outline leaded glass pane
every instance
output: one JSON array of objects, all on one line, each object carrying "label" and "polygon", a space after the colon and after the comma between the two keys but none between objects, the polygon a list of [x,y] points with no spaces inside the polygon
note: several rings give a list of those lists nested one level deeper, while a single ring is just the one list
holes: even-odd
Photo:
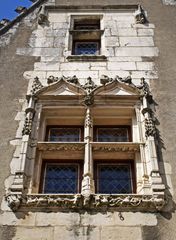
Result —
[{"label": "leaded glass pane", "polygon": [[97,131],[97,141],[100,142],[127,142],[129,141],[128,130],[127,128],[98,128]]},{"label": "leaded glass pane", "polygon": [[96,42],[76,42],[75,45],[75,54],[78,55],[94,55],[98,54],[98,49],[99,51],[98,46],[99,44]]},{"label": "leaded glass pane", "polygon": [[77,142],[81,141],[81,129],[77,128],[50,128],[49,132],[48,141],[57,142]]},{"label": "leaded glass pane", "polygon": [[99,164],[98,166],[98,170],[97,177],[98,175],[97,183],[97,187],[98,193],[111,194],[115,194],[130,193],[132,192],[131,175],[131,171],[129,163],[128,165],[114,164],[110,165]]},{"label": "leaded glass pane", "polygon": [[47,164],[46,167],[45,171],[44,188],[43,192],[46,193],[77,193],[78,191],[78,165],[69,165],[51,164]]}]

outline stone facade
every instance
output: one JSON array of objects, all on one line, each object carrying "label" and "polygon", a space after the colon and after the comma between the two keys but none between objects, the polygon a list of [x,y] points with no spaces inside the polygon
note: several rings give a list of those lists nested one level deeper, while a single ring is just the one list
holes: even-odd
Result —
[{"label": "stone facade", "polygon": [[[166,6],[159,0],[155,2],[142,0],[138,2],[134,0],[120,1],[89,1],[89,5],[79,1],[64,1],[50,0],[45,2],[37,1],[26,13],[22,13],[10,27],[0,29],[1,73],[1,128],[1,172],[0,176],[1,183],[0,194],[1,198],[0,239],[5,240],[31,239],[50,240],[62,239],[99,240],[117,239],[158,240],[175,240],[175,193],[176,189],[174,172],[176,168],[174,156],[175,150],[175,78],[175,44],[176,36],[175,27],[176,9],[172,6]],[[90,172],[84,172],[84,179],[82,193],[71,197],[49,196],[43,196],[37,192],[36,183],[39,179],[34,167],[42,167],[35,161],[36,147],[38,143],[37,151],[64,151],[63,155],[68,151],[81,158],[83,153],[84,145],[79,144],[51,146],[36,141],[42,137],[35,133],[39,126],[39,117],[42,110],[42,104],[46,104],[50,94],[67,91],[68,96],[79,91],[79,101],[88,108],[95,102],[101,104],[99,85],[101,86],[103,95],[115,89],[113,84],[117,84],[125,96],[126,92],[144,98],[142,108],[142,137],[147,147],[144,152],[147,156],[152,148],[151,163],[146,162],[147,170],[143,172],[143,165],[137,164],[137,179],[143,178],[143,183],[138,181],[137,194],[125,196],[97,196],[93,194],[94,188]],[[101,55],[93,58],[72,56],[72,38],[71,27],[72,19],[76,16],[98,16],[100,20],[101,40]],[[141,149],[135,123],[133,129],[133,137],[138,144],[125,146],[91,145],[92,150],[97,152],[101,149],[104,155],[109,154],[113,156],[114,152],[131,152],[137,157]],[[91,115],[87,109],[85,123],[85,153],[85,159],[89,163],[91,131]],[[165,3],[174,5],[174,1],[162,1]],[[39,103],[35,104],[34,98],[39,98]],[[141,88],[141,78],[144,83]],[[72,100],[77,103],[76,97]],[[129,99],[134,103],[134,98]],[[97,98],[93,91],[98,94]]]}]

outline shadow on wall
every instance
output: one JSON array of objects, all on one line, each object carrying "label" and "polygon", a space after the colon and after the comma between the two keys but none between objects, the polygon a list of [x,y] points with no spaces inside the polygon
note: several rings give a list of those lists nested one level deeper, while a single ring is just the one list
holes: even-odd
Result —
[{"label": "shadow on wall", "polygon": [[[156,145],[157,149],[156,149],[158,157],[159,165],[159,169],[162,174],[161,175],[162,180],[166,188],[165,190],[166,204],[165,206],[160,213],[164,218],[168,219],[168,220],[172,218],[172,213],[175,213],[176,209],[176,204],[173,199],[172,195],[170,191],[170,188],[168,184],[166,175],[165,170],[163,158],[162,150],[166,150],[166,148],[163,140],[162,137],[161,133],[157,127],[158,125],[159,127],[160,123],[156,117],[155,121],[156,131],[156,140],[157,138]],[[154,103],[155,107],[159,105],[156,102],[155,101]]]}]

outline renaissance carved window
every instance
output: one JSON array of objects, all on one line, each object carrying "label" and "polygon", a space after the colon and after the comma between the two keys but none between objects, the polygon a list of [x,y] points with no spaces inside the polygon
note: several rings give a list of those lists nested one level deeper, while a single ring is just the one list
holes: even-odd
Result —
[{"label": "renaissance carved window", "polygon": [[139,86],[129,83],[129,77],[125,79],[101,77],[99,87],[89,77],[83,86],[75,76],[71,78],[60,78],[49,77],[48,86],[44,87],[37,77],[34,82],[26,111],[26,120],[23,132],[23,142],[20,168],[16,173],[9,194],[6,198],[10,207],[14,209],[22,205],[46,207],[51,206],[75,209],[109,207],[124,208],[135,208],[145,210],[154,210],[162,208],[164,201],[164,186],[161,179],[158,166],[154,139],[156,131],[152,120],[153,114],[151,107],[152,97],[147,84],[143,78]]}]

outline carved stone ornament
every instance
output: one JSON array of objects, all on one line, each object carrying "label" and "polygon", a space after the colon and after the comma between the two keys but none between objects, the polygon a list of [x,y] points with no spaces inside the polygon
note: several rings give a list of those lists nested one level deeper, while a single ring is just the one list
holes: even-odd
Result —
[{"label": "carved stone ornament", "polygon": [[77,77],[76,76],[75,74],[73,77],[65,77],[65,80],[68,82],[72,83],[76,85],[79,85],[79,81]]},{"label": "carved stone ornament", "polygon": [[145,121],[145,135],[146,137],[153,136],[156,134],[156,130],[154,122],[152,118],[146,118]]},{"label": "carved stone ornament", "polygon": [[113,195],[93,194],[86,196],[79,194],[48,194],[50,195],[44,194],[36,194],[26,195],[14,194],[10,194],[5,197],[9,207],[14,211],[17,211],[19,207],[42,208],[80,209],[84,209],[86,210],[90,209],[97,210],[107,210],[111,208],[117,208],[117,210],[143,211],[150,212],[158,211],[162,209],[166,202],[163,195],[139,195],[135,194]]},{"label": "carved stone ornament", "polygon": [[85,84],[80,86],[85,90],[85,91],[87,94],[87,95],[91,94],[92,91],[97,88],[97,85],[93,82],[91,77],[88,77]]},{"label": "carved stone ornament", "polygon": [[52,84],[59,81],[59,78],[58,77],[50,76],[47,78],[47,84]]},{"label": "carved stone ornament", "polygon": [[146,97],[147,101],[151,104],[153,101],[152,95],[150,91],[149,85],[148,84],[145,80],[145,78],[141,78],[141,85],[138,85],[137,87],[141,92],[141,96],[142,96]]},{"label": "carved stone ornament", "polygon": [[30,135],[32,130],[32,117],[30,116],[26,116],[24,126],[22,131],[22,135]]},{"label": "carved stone ornament", "polygon": [[106,75],[102,75],[100,78],[100,83],[103,85],[107,85],[105,84],[109,83],[113,81],[113,78],[110,78]]},{"label": "carved stone ornament", "polygon": [[33,82],[32,87],[31,94],[34,95],[40,90],[44,87],[39,80],[39,78],[37,77],[35,77]]},{"label": "carved stone ornament", "polygon": [[144,24],[148,22],[145,11],[144,10],[141,5],[138,5],[138,9],[136,10],[134,14],[136,21],[137,24]]}]

